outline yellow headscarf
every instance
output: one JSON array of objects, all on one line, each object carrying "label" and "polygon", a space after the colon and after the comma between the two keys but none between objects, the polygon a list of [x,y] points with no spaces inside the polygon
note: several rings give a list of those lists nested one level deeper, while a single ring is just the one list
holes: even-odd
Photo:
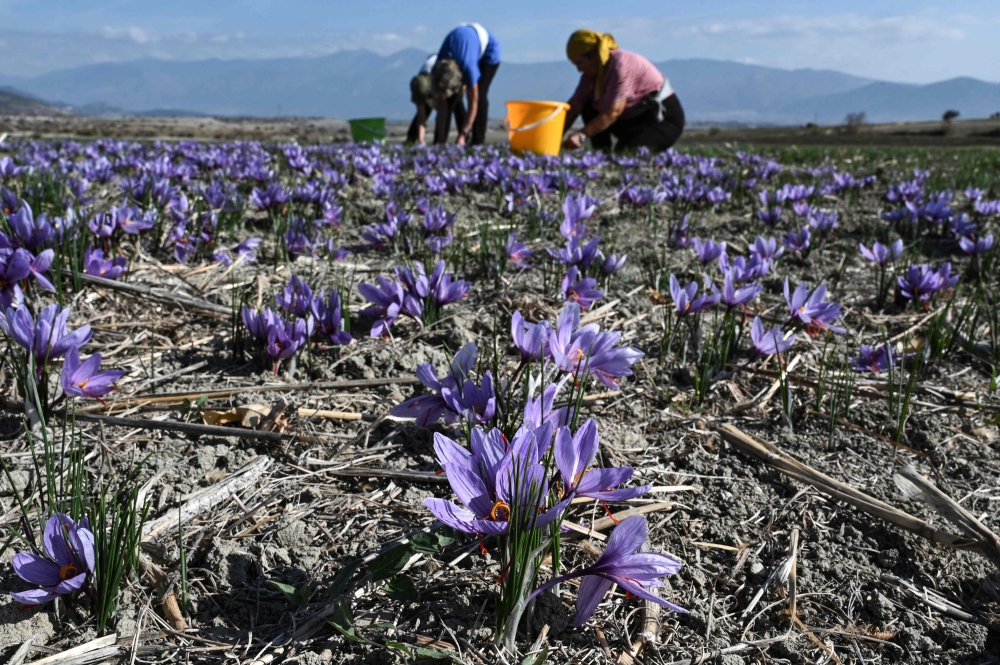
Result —
[{"label": "yellow headscarf", "polygon": [[610,58],[610,51],[619,48],[612,34],[600,33],[591,30],[581,29],[573,33],[570,37],[566,48],[567,56],[570,60],[574,60],[596,49],[600,64],[596,81],[596,97],[599,99],[603,91],[603,83],[606,66]]}]

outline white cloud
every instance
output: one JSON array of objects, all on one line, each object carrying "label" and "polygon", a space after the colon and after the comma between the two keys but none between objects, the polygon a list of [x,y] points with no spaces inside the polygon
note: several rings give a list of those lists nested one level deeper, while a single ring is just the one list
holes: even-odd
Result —
[{"label": "white cloud", "polygon": [[112,39],[127,40],[141,45],[157,43],[160,39],[160,35],[155,31],[135,26],[120,28],[110,26],[106,26],[99,31],[105,38]]},{"label": "white cloud", "polygon": [[861,38],[871,41],[914,41],[932,39],[962,40],[966,35],[965,30],[940,19],[921,16],[903,16],[875,17],[847,14],[846,15],[810,17],[796,16],[782,16],[760,19],[733,21],[713,21],[680,28],[675,32],[682,35],[709,38],[728,38],[739,37],[755,40],[800,39]]}]

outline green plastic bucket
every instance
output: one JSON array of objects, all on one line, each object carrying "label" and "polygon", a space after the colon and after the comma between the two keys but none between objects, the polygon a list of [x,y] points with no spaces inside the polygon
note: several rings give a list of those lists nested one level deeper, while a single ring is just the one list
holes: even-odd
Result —
[{"label": "green plastic bucket", "polygon": [[353,142],[363,142],[367,141],[383,143],[386,135],[385,122],[385,118],[378,118],[371,118],[353,119],[349,120],[352,137]]}]

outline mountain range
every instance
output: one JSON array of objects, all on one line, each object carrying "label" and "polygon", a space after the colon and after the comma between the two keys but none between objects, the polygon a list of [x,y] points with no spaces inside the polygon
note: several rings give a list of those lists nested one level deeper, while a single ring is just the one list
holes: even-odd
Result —
[{"label": "mountain range", "polygon": [[[151,59],[89,65],[51,72],[30,78],[0,77],[5,88],[77,113],[171,113],[155,109],[184,109],[173,113],[259,117],[290,116],[349,117],[382,116],[392,119],[409,119],[414,111],[409,99],[409,82],[427,55],[419,50],[409,49],[385,57],[366,50],[345,51],[321,57],[244,60],[171,61]],[[839,124],[848,113],[864,112],[870,122],[938,119],[948,109],[958,110],[963,118],[985,117],[1000,111],[1000,84],[961,77],[924,86],[877,81],[828,70],[787,70],[740,63],[702,59],[674,59],[655,64],[669,78],[691,122],[758,124]],[[517,99],[568,99],[574,90],[578,75],[570,63],[561,61],[526,64],[502,63],[491,90],[490,117],[504,116],[503,101]]]}]

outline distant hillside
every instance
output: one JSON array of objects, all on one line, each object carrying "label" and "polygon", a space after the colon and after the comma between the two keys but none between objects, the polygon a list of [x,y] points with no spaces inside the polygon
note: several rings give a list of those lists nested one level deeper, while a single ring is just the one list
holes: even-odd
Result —
[{"label": "distant hillside", "polygon": [[842,122],[847,113],[865,112],[869,122],[915,121],[939,119],[945,111],[952,109],[960,112],[962,118],[984,118],[1000,111],[1000,84],[985,82],[970,78],[957,78],[927,85],[911,85],[895,83],[877,82],[852,90],[836,94],[823,95],[790,103],[781,108],[780,112],[792,117],[814,114],[820,124],[834,124]]},{"label": "distant hillside", "polygon": [[[386,57],[362,49],[314,58],[177,62],[151,59],[83,66],[16,81],[18,89],[85,114],[145,113],[168,114],[154,109],[185,109],[183,115],[355,117],[368,116],[408,119],[413,113],[408,84],[427,54],[410,48]],[[656,66],[671,80],[691,122],[769,124],[840,123],[847,113],[864,111],[871,121],[936,119],[949,107],[960,111],[963,117],[984,117],[1000,109],[1000,85],[965,78],[923,86],[878,82],[829,70],[786,70],[724,61],[688,59],[659,62]],[[501,65],[491,91],[490,115],[496,119],[505,115],[503,101],[518,99],[569,99],[580,76],[568,61]]]},{"label": "distant hillside", "polygon": [[0,89],[0,115],[21,115],[48,116],[65,115],[64,111],[51,105],[28,96],[23,95],[9,89]]}]

